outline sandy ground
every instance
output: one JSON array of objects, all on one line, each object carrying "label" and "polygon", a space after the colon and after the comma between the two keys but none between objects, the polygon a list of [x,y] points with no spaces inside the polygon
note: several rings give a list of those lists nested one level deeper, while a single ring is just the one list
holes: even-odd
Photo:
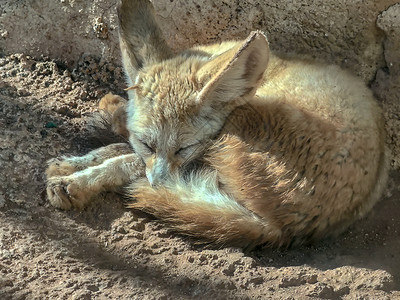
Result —
[{"label": "sandy ground", "polygon": [[123,82],[120,69],[104,64],[99,64],[90,57],[83,57],[77,68],[71,73],[60,65],[48,60],[36,61],[24,55],[0,57],[0,299],[400,299],[400,188],[400,171],[392,171],[389,186],[383,199],[365,219],[358,222],[348,231],[335,240],[326,240],[313,245],[287,250],[260,248],[248,253],[236,248],[213,249],[197,245],[194,240],[177,235],[152,217],[139,212],[126,209],[120,196],[108,194],[83,211],[62,211],[55,209],[48,204],[45,193],[44,172],[48,159],[65,154],[82,154],[106,142],[94,138],[87,124],[98,100],[107,92],[121,93]]}]

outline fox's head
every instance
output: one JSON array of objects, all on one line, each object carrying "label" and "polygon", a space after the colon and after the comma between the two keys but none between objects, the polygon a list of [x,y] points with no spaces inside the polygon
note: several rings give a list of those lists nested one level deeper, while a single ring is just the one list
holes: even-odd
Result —
[{"label": "fox's head", "polygon": [[118,11],[120,26],[120,43],[124,68],[128,78],[130,100],[128,111],[127,126],[130,133],[130,142],[135,152],[141,156],[146,165],[146,175],[152,186],[160,183],[170,175],[199,157],[206,149],[212,139],[216,137],[221,130],[228,115],[248,97],[254,96],[257,87],[267,66],[269,54],[267,40],[261,32],[254,32],[242,43],[226,43],[207,51],[201,48],[185,51],[175,57],[163,38],[152,13],[152,5],[147,1],[123,0]]}]

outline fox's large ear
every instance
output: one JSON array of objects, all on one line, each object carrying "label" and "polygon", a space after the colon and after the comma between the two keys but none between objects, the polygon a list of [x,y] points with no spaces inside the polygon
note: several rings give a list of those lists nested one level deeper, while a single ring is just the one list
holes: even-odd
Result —
[{"label": "fox's large ear", "polygon": [[154,17],[153,8],[149,0],[121,0],[117,8],[119,23],[120,49],[121,47],[123,65],[126,73],[132,85],[135,80],[137,71],[146,65],[158,62],[166,59],[172,57],[172,52],[163,38],[161,31]]},{"label": "fox's large ear", "polygon": [[254,94],[261,80],[268,63],[269,57],[269,49],[268,42],[264,34],[260,31],[253,31],[242,44],[223,53],[204,65],[198,72],[198,77],[199,81],[208,81],[198,95],[196,101],[200,104],[209,99],[213,101],[229,101],[242,96]]}]

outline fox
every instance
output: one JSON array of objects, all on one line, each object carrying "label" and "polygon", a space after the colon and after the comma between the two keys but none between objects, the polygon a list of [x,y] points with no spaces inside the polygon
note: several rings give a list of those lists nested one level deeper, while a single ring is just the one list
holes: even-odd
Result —
[{"label": "fox", "polygon": [[261,245],[273,247],[290,247],[329,237],[335,237],[369,212],[382,196],[388,178],[389,156],[386,146],[383,113],[371,91],[363,81],[349,72],[337,66],[290,54],[281,54],[270,51],[266,35],[260,31],[252,31],[245,40],[225,41],[208,45],[199,45],[176,53],[169,47],[157,23],[153,7],[149,0],[121,0],[117,6],[121,55],[127,82],[128,101],[118,95],[108,94],[100,100],[99,107],[110,115],[113,130],[126,137],[127,142],[111,144],[91,151],[84,156],[64,156],[50,160],[46,172],[48,201],[58,209],[82,209],[105,192],[123,193],[128,199],[127,207],[146,212],[167,223],[173,230],[213,245],[251,248]]}]

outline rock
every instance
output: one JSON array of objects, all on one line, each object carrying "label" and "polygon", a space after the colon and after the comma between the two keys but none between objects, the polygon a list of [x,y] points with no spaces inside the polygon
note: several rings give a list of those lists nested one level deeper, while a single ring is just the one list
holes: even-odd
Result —
[{"label": "rock", "polygon": [[0,193],[0,208],[4,207],[6,202],[5,197],[3,193]]},{"label": "rock", "polygon": [[[293,1],[284,2],[276,0],[265,2],[250,0],[237,2],[218,0],[207,0],[202,2],[177,0],[173,1],[153,0],[157,18],[170,45],[177,51],[199,43],[208,43],[221,40],[243,38],[252,30],[260,29],[266,32],[273,49],[283,51],[294,51],[309,54],[318,58],[341,64],[361,75],[367,83],[374,78],[376,70],[382,66],[382,45],[383,37],[375,25],[376,17],[384,10],[398,1],[380,1],[368,0],[363,3],[333,0],[316,2],[311,0]],[[36,57],[47,56],[63,62],[71,68],[83,54],[89,54],[120,66],[116,9],[116,1],[110,0],[78,1],[74,0],[46,1],[25,0],[21,1],[3,0],[3,12],[0,16],[0,47],[4,53],[22,52]],[[22,38],[28,31],[29,38]]]},{"label": "rock", "polygon": [[384,101],[384,110],[386,121],[387,142],[392,152],[392,165],[396,168],[400,168],[400,123],[399,119],[400,111],[399,105],[400,101],[400,61],[399,57],[400,41],[400,2],[389,7],[378,16],[376,24],[385,33],[384,48],[384,56],[385,64],[384,68],[379,69],[377,73],[376,78],[372,86],[379,99]]},{"label": "rock", "polygon": [[387,66],[391,75],[400,76],[400,62],[399,58],[400,40],[400,3],[397,3],[381,13],[378,17],[377,22],[377,26],[384,31],[386,36],[385,43],[385,47],[384,55]]}]

